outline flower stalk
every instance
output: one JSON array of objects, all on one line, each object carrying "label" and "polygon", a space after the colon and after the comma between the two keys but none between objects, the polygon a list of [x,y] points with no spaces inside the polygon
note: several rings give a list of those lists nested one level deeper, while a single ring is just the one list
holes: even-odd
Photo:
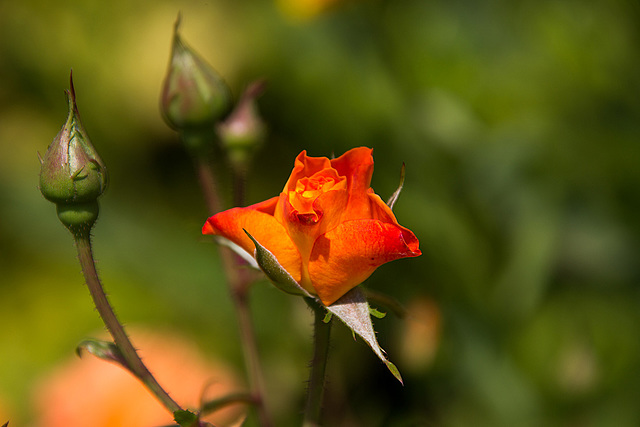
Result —
[{"label": "flower stalk", "polygon": [[81,233],[74,233],[74,239],[83,274],[96,308],[104,323],[121,353],[128,369],[144,384],[169,411],[173,413],[182,409],[160,385],[141,360],[122,325],[117,318],[107,298],[97,273],[92,251],[90,234],[88,230]]},{"label": "flower stalk", "polygon": [[[255,333],[249,309],[248,292],[253,278],[249,270],[241,267],[245,262],[228,248],[220,246],[219,250],[227,281],[237,317],[244,359],[248,377],[250,390],[261,427],[268,427],[272,425],[271,419],[264,401],[264,381],[256,341]],[[216,180],[209,162],[202,156],[198,156],[195,160],[200,186],[208,209],[211,214],[219,212],[222,204],[217,189]],[[241,190],[235,186],[234,191]]]},{"label": "flower stalk", "polygon": [[[207,209],[212,216],[223,209],[217,183],[210,161],[210,154],[217,139],[222,143],[234,173],[234,202],[242,204],[246,169],[254,145],[252,141],[256,140],[262,135],[262,125],[255,114],[253,101],[260,92],[261,86],[253,86],[242,99],[228,120],[224,120],[231,108],[231,93],[221,76],[203,59],[183,41],[179,33],[180,21],[179,16],[175,24],[171,58],[163,87],[160,105],[163,116],[168,125],[176,130],[193,160]],[[254,278],[248,270],[241,268],[244,261],[228,249],[221,246],[220,254],[238,321],[251,395],[256,407],[260,424],[264,427],[272,425],[264,403],[264,383],[248,301],[248,290]]]},{"label": "flower stalk", "polygon": [[327,312],[314,298],[305,298],[305,300],[314,313],[314,328],[313,357],[311,363],[311,369],[308,383],[307,396],[305,407],[303,427],[312,427],[319,426],[326,380],[326,367],[328,358],[331,326],[331,320],[325,321]]}]

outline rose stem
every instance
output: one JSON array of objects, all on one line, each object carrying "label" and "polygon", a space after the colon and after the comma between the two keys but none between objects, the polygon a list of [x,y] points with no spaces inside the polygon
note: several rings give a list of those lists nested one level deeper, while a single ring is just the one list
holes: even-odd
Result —
[{"label": "rose stem", "polygon": [[[256,407],[261,426],[268,427],[272,425],[264,400],[264,381],[257,348],[255,334],[248,306],[248,291],[251,278],[246,269],[241,267],[243,261],[229,249],[225,247],[219,247],[222,262],[228,281],[238,320],[242,346],[251,392],[255,399]],[[194,155],[198,177],[209,213],[213,215],[221,210],[221,204],[213,171],[205,156]]]},{"label": "rose stem", "polygon": [[141,360],[132,344],[123,327],[117,318],[108,300],[96,271],[92,250],[90,233],[88,229],[84,231],[73,232],[75,243],[84,277],[97,310],[99,314],[113,338],[116,345],[121,352],[129,370],[142,382],[170,412],[174,413],[182,409],[159,384]]},{"label": "rose stem", "polygon": [[306,405],[305,406],[303,427],[311,427],[320,425],[320,420],[325,384],[325,375],[328,356],[331,326],[331,321],[325,323],[326,310],[315,301],[306,297],[305,300],[314,312],[314,333],[313,356],[311,363],[311,369],[308,384]]}]

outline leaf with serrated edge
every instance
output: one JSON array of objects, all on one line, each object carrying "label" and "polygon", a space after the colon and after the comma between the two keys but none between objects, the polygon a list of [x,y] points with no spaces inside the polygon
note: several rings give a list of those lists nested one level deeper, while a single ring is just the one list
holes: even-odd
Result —
[{"label": "leaf with serrated edge", "polygon": [[355,287],[344,295],[334,303],[325,308],[342,320],[353,332],[361,337],[370,346],[373,351],[385,364],[393,375],[403,384],[403,381],[398,370],[386,357],[383,350],[378,344],[370,315],[368,303],[362,291],[359,287]]},{"label": "leaf with serrated edge", "polygon": [[255,239],[247,231],[242,229],[253,242],[256,248],[254,252],[255,259],[260,268],[274,285],[284,292],[296,295],[311,297],[309,293],[296,282],[286,269],[284,269],[273,254]]}]

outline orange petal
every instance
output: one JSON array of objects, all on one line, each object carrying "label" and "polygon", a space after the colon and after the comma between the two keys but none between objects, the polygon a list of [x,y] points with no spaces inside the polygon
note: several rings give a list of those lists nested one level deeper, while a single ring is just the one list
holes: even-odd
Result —
[{"label": "orange petal", "polygon": [[347,292],[367,279],[380,265],[399,258],[420,256],[419,241],[410,230],[392,223],[387,223],[377,220],[354,220],[341,223],[338,227],[319,237],[316,241],[311,254],[309,265],[309,273],[312,284],[321,300],[326,305],[330,305]]},{"label": "orange petal", "polygon": [[331,160],[331,165],[338,171],[339,175],[347,177],[349,194],[349,202],[343,220],[371,218],[370,211],[370,202],[367,195],[370,185],[373,172],[373,164],[372,149],[367,147],[358,147],[348,151],[338,158]]},{"label": "orange petal", "polygon": [[388,223],[399,224],[395,216],[395,215],[391,209],[380,197],[380,196],[374,193],[372,189],[367,195],[370,202],[371,210],[371,218],[380,220],[380,221]]},{"label": "orange petal", "polygon": [[203,234],[210,234],[224,237],[238,245],[253,256],[256,247],[243,230],[245,229],[277,258],[280,263],[292,276],[296,281],[300,282],[302,265],[299,253],[282,224],[274,218],[273,213],[279,197],[275,197],[266,201],[244,208],[234,208],[219,213],[209,218],[204,225],[202,230]]},{"label": "orange petal", "polygon": [[284,191],[286,192],[295,190],[296,184],[298,180],[304,177],[309,177],[324,169],[331,168],[331,164],[328,158],[324,157],[310,157],[306,155],[306,150],[303,150],[297,157],[294,164],[294,167],[286,184],[285,183]]}]

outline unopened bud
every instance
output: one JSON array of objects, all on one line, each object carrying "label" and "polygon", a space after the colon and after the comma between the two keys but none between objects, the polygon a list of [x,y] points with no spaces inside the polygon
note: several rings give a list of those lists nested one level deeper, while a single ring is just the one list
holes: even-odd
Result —
[{"label": "unopened bud", "polygon": [[194,51],[183,42],[179,34],[180,16],[175,24],[171,58],[168,71],[164,82],[161,99],[161,109],[164,117],[169,126],[179,131],[207,128],[213,128],[216,122],[228,112],[231,104],[231,95],[228,87],[219,74]]},{"label": "unopened bud", "polygon": [[81,122],[75,99],[75,93],[72,79],[70,89],[67,93],[69,107],[69,112],[66,122],[48,149],[42,161],[40,176],[40,190],[44,197],[57,205],[58,216],[67,227],[86,226],[90,227],[98,216],[97,198],[105,191],[108,181],[106,167],[93,146]]},{"label": "unopened bud", "polygon": [[265,135],[265,126],[257,111],[256,100],[264,90],[264,81],[257,81],[250,85],[245,91],[233,111],[225,121],[218,126],[217,130],[221,143],[226,150],[230,162],[233,167],[242,169],[247,167],[249,161],[258,147],[262,145]]}]

